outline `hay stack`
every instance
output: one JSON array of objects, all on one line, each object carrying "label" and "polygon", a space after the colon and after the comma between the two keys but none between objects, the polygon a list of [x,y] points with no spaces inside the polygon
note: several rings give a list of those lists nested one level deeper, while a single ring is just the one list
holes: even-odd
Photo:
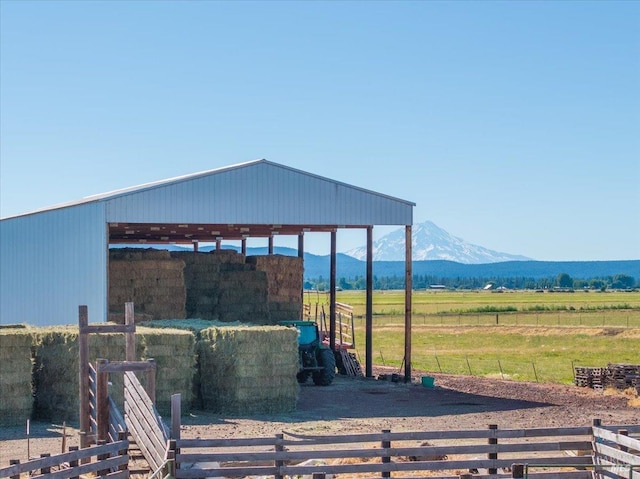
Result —
[{"label": "hay stack", "polygon": [[235,414],[275,413],[288,412],[295,409],[299,387],[296,378],[298,362],[297,330],[284,327],[255,327],[213,327],[201,331],[197,347],[199,355],[200,377],[200,393],[203,407],[220,413]]},{"label": "hay stack", "polygon": [[126,302],[134,302],[136,306],[136,313],[150,316],[154,319],[175,318],[186,318],[185,306],[186,294],[184,279],[184,271],[185,265],[183,261],[172,258],[168,251],[148,249],[144,250],[126,248],[110,250],[109,273],[109,308],[112,313],[121,313]]},{"label": "hay stack", "polygon": [[278,255],[270,255],[266,256],[249,256],[246,261],[258,270],[266,273],[268,285],[268,303],[272,324],[276,324],[280,321],[289,320],[297,320],[301,318],[302,310],[303,266],[303,260],[297,257]]},{"label": "hay stack", "polygon": [[[156,407],[162,416],[170,414],[171,395],[180,393],[183,413],[187,412],[193,398],[193,389],[196,359],[195,354],[195,335],[191,331],[175,329],[143,328],[138,328],[137,337],[140,337],[143,347],[142,360],[154,358],[156,365]],[[144,385],[144,380],[141,376],[141,381]]]},{"label": "hay stack", "polygon": [[210,253],[182,252],[172,252],[170,256],[185,262],[186,310],[187,317],[218,320],[226,322],[245,321],[261,324],[269,323],[269,312],[267,298],[267,280],[264,272],[256,271],[251,264],[246,264],[244,256],[231,250],[221,250]]},{"label": "hay stack", "polygon": [[0,426],[12,426],[24,424],[26,420],[31,417],[33,406],[32,379],[32,349],[35,339],[32,329],[22,328],[2,328],[0,334]]},{"label": "hay stack", "polygon": [[[35,368],[34,375],[36,416],[42,419],[62,421],[63,420],[77,420],[79,411],[79,382],[78,329],[72,326],[61,326],[38,330],[39,340],[35,352]],[[95,366],[96,358],[103,358],[112,361],[120,361],[125,359],[125,335],[112,333],[114,334],[93,334],[89,336],[89,348],[90,362]],[[111,374],[109,380],[113,383],[108,392],[118,404],[122,405],[123,395],[122,391],[123,383],[122,374]],[[136,337],[136,354],[139,359],[143,353],[143,346],[138,335]]]}]

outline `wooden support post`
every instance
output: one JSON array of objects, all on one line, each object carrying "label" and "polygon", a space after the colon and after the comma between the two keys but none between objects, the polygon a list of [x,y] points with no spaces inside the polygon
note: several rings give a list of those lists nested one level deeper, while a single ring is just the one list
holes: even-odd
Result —
[{"label": "wooden support post", "polygon": [[151,401],[155,406],[156,402],[156,364],[155,359],[151,358],[147,360],[151,367],[147,373],[147,382],[146,391]]},{"label": "wooden support post", "polygon": [[[382,449],[387,449],[391,447],[391,442],[388,440],[382,440],[381,445]],[[380,461],[384,464],[390,463],[391,462],[391,458],[387,456],[383,456]],[[391,472],[387,471],[383,471],[381,474],[382,479],[383,478],[387,478],[391,477]],[[387,434],[391,432],[390,430],[382,430],[382,434]]]},{"label": "wooden support post", "polygon": [[[69,463],[70,468],[78,467],[79,463],[78,459],[73,459],[75,460],[70,460]],[[79,446],[70,446],[69,448],[69,452],[75,452],[79,450]],[[77,479],[80,477],[78,476],[74,476],[69,479]]]},{"label": "wooden support post", "polygon": [[372,333],[373,325],[373,238],[373,226],[367,227],[367,242],[366,265],[366,314],[365,337],[365,377],[373,377],[373,353],[372,355],[373,347]]},{"label": "wooden support post", "polygon": [[80,448],[86,448],[89,444],[88,437],[90,433],[90,405],[89,366],[88,335],[85,329],[88,325],[88,309],[86,305],[79,305],[79,336],[78,340],[79,348],[79,398]]},{"label": "wooden support post", "polygon": [[[103,461],[109,458],[109,454],[105,453],[106,454],[101,454],[96,457],[98,458],[96,458],[98,462]],[[110,473],[109,469],[104,469],[106,470],[101,470],[97,471],[97,475],[100,476],[105,476]],[[96,445],[103,445],[107,444],[107,440],[98,440]]]},{"label": "wooden support post", "polygon": [[[281,470],[284,464],[284,461],[279,459],[274,460],[274,464],[277,469],[275,476],[274,474],[274,479],[283,479],[283,476]],[[284,437],[282,433],[274,435],[276,439],[275,444],[275,452],[281,452],[285,450],[282,443]]]},{"label": "wooden support post", "polygon": [[[9,462],[10,466],[17,465],[21,464],[20,463],[20,460],[16,459],[11,459]],[[11,476],[10,479],[20,479],[20,474],[16,474],[18,475]]]},{"label": "wooden support post", "polygon": [[174,460],[172,469],[173,469],[171,477],[175,477],[176,469],[179,469],[180,467],[179,463],[177,463],[177,456],[180,452],[177,446],[176,440],[170,438],[169,442],[168,447],[167,459],[171,458]]},{"label": "wooden support post", "polygon": [[173,394],[171,397],[171,424],[170,439],[179,440],[181,437],[181,394]]},{"label": "wooden support post", "polygon": [[247,242],[246,238],[243,238],[241,241],[241,254],[246,256],[247,252]]},{"label": "wooden support post", "polygon": [[404,378],[405,382],[411,382],[411,370],[412,360],[411,356],[412,348],[412,264],[412,225],[406,225],[405,228],[405,350],[404,354],[405,370]]},{"label": "wooden support post", "polygon": [[175,478],[176,472],[175,453],[173,450],[169,449],[167,452],[166,457],[167,462],[168,460],[168,475],[164,477],[166,477]]},{"label": "wooden support post", "polygon": [[199,242],[197,240],[193,240],[192,242],[193,246],[193,250],[194,252],[198,252],[199,250]]},{"label": "wooden support post", "polygon": [[268,255],[273,255],[274,249],[274,239],[273,235],[270,235],[268,238]]},{"label": "wooden support post", "polygon": [[[51,467],[49,466],[47,467],[45,467],[41,468],[41,474],[49,474],[51,471]],[[49,453],[43,453],[39,456],[42,458],[47,458],[51,456],[51,454]]]},{"label": "wooden support post", "polygon": [[125,333],[125,357],[126,361],[136,361],[135,329],[135,323],[134,302],[125,302],[125,325],[133,327],[133,331]]},{"label": "wooden support post", "polygon": [[97,378],[96,393],[96,402],[97,412],[96,416],[97,422],[97,442],[108,440],[109,424],[109,413],[108,390],[108,381],[109,373],[103,372],[100,367],[109,363],[107,359],[98,359],[96,362],[96,374]]},{"label": "wooden support post", "polygon": [[524,474],[525,466],[524,464],[516,463],[518,464],[513,464],[511,469],[512,473],[512,478],[515,479],[520,479],[524,478]]},{"label": "wooden support post", "polygon": [[[125,441],[127,438],[127,432],[125,431],[119,431],[118,434],[118,441]],[[121,456],[126,456],[128,453],[128,448],[125,448],[118,451],[118,455]],[[124,471],[128,469],[128,462],[119,466],[119,470]]]},{"label": "wooden support post", "polygon": [[220,251],[221,249],[221,238],[216,238],[216,251]]},{"label": "wooden support post", "polygon": [[[499,457],[498,456],[497,452],[492,452],[493,453],[488,453],[487,458],[490,460],[495,460]],[[497,445],[498,441],[497,437],[490,437],[488,440],[488,444],[491,445]],[[488,474],[497,474],[497,468],[488,468]],[[497,430],[499,426],[491,424],[493,425],[489,425],[489,429],[492,430]],[[497,447],[496,450],[497,451]]]},{"label": "wooden support post", "polygon": [[[304,234],[302,233],[298,235],[298,257],[302,260],[303,266],[304,264]],[[301,305],[304,304],[304,280],[303,283],[302,287],[300,291],[300,299]]]},{"label": "wooden support post", "polygon": [[336,253],[337,234],[336,231],[331,231],[330,272],[330,307],[329,332],[330,330],[329,338],[330,348],[335,351],[336,327]]},{"label": "wooden support post", "polygon": [[[620,429],[619,431],[618,429],[618,434],[623,436],[627,436],[629,435],[629,431],[626,429]],[[630,451],[629,450],[628,446],[620,445],[618,447],[621,451],[626,452]]]}]

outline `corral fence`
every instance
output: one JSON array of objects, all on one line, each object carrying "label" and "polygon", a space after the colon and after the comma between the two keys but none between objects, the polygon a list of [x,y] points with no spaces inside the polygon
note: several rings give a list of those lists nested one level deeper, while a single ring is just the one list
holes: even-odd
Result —
[{"label": "corral fence", "polygon": [[20,479],[21,475],[32,478],[37,477],[45,477],[58,479],[77,478],[83,475],[88,475],[111,479],[127,479],[129,475],[128,465],[129,457],[127,452],[129,445],[122,432],[121,439],[115,442],[80,449],[76,446],[70,447],[70,452],[54,455],[44,454],[39,458],[22,463],[17,460],[10,461],[11,466],[0,469],[0,478]]},{"label": "corral fence", "polygon": [[386,430],[380,433],[321,436],[302,435],[284,432],[273,437],[222,439],[179,439],[170,441],[170,450],[175,458],[175,477],[181,479],[213,477],[272,476],[276,479],[309,475],[320,477],[325,475],[358,474],[362,477],[403,477],[397,474],[412,476],[430,471],[429,477],[447,479],[472,475],[476,477],[533,477],[539,479],[593,479],[594,465],[599,476],[630,479],[640,466],[640,440],[630,435],[640,435],[640,425],[603,427],[599,421],[594,421],[593,427],[520,429],[499,429],[495,424],[484,430],[406,432],[393,432]]}]

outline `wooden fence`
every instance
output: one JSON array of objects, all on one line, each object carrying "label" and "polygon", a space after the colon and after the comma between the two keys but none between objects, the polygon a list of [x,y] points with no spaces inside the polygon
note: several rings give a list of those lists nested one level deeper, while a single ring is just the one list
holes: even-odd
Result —
[{"label": "wooden fence", "polygon": [[126,418],[129,431],[151,467],[155,471],[162,467],[165,461],[169,437],[169,433],[157,412],[151,399],[133,372],[124,372],[124,401]]},{"label": "wooden fence", "polygon": [[76,446],[70,448],[69,452],[52,456],[47,454],[39,458],[23,463],[13,459],[10,466],[0,469],[0,478],[20,479],[21,475],[31,478],[45,477],[53,479],[77,478],[81,475],[90,474],[110,479],[127,479],[129,475],[128,465],[129,457],[127,453],[129,442],[122,438],[120,440],[112,443],[80,449]]},{"label": "wooden fence", "polygon": [[640,477],[640,439],[629,437],[630,429],[620,429],[615,432],[600,427],[594,426],[594,437],[593,448],[595,472],[601,477],[632,479],[632,477]]},{"label": "wooden fence", "polygon": [[[498,429],[496,425],[484,430],[411,432],[396,432],[384,431],[380,433],[330,436],[308,436],[286,433],[264,438],[171,440],[170,447],[176,462],[175,478],[228,477],[252,475],[281,477],[320,474],[363,474],[367,477],[391,477],[391,472],[413,475],[426,471],[438,471],[437,479],[454,478],[471,473],[496,477],[512,477],[512,464],[527,465],[526,475],[541,479],[592,479],[593,453],[594,444],[609,456],[598,459],[604,466],[618,443],[632,449],[638,441],[629,437],[619,443],[620,434],[611,431],[623,429],[632,434],[640,434],[640,426],[518,429]],[[631,465],[640,465],[638,451],[615,455],[616,460],[628,460]],[[612,476],[632,479],[629,473]]]}]

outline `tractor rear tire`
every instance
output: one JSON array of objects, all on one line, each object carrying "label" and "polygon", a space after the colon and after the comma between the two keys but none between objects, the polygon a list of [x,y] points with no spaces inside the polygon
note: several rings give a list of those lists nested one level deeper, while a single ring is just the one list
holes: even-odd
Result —
[{"label": "tractor rear tire", "polygon": [[318,353],[318,364],[324,368],[320,371],[314,372],[313,377],[314,384],[318,386],[326,386],[330,385],[335,377],[336,371],[336,364],[334,352],[330,349],[321,349]]}]

